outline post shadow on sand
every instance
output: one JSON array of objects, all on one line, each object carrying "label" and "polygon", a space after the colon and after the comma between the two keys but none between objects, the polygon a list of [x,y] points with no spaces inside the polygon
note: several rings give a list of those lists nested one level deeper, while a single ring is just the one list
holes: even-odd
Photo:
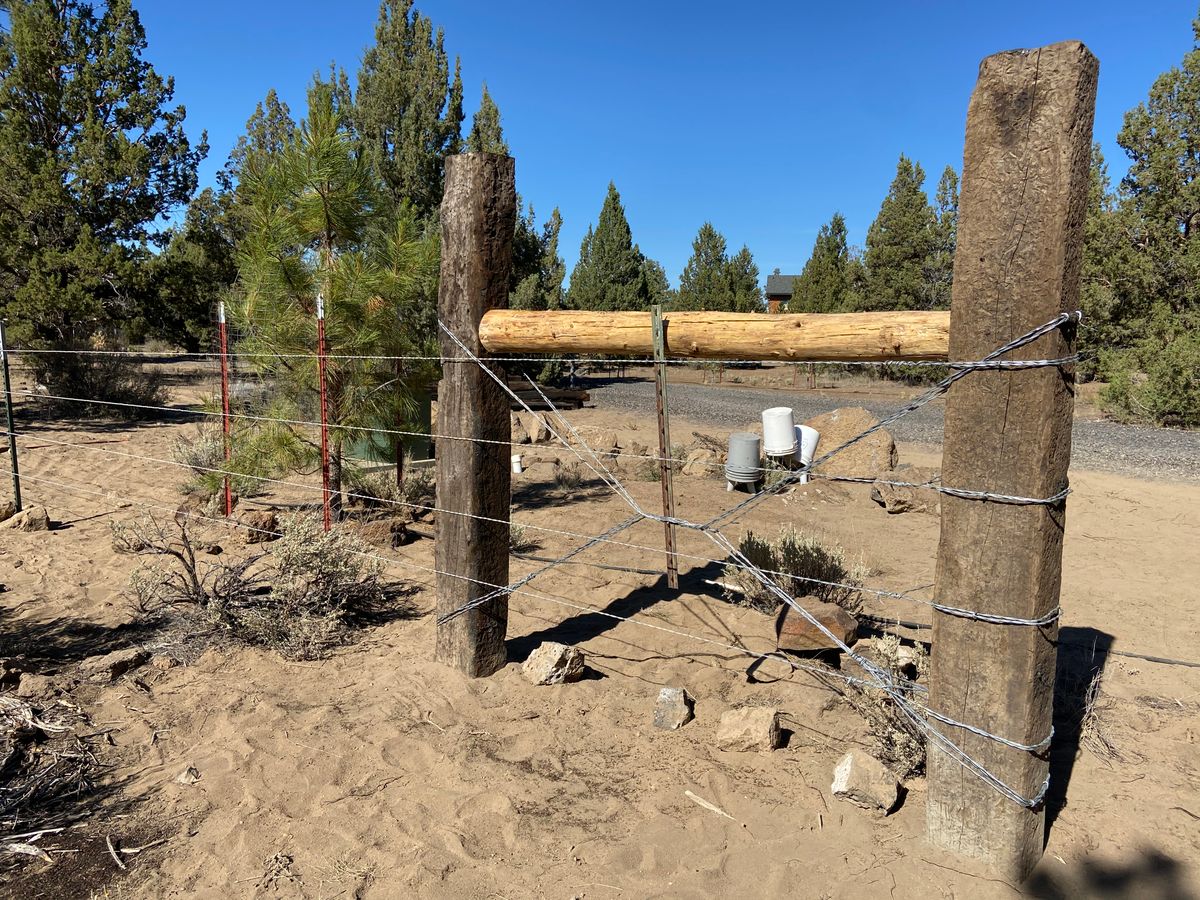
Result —
[{"label": "post shadow on sand", "polygon": [[1054,736],[1050,749],[1050,786],[1046,799],[1046,842],[1058,816],[1065,807],[1072,773],[1080,748],[1081,732],[1088,705],[1089,688],[1103,673],[1113,641],[1113,635],[1088,627],[1065,626],[1060,629],[1058,639],[1058,661],[1054,688],[1053,707]]},{"label": "post shadow on sand", "polygon": [[1129,861],[1113,862],[1085,858],[1075,865],[1064,867],[1056,861],[1043,861],[1023,886],[1023,893],[1039,900],[1071,900],[1082,897],[1112,900],[1197,900],[1197,896],[1187,885],[1187,876],[1184,864],[1156,849],[1137,850]]},{"label": "post shadow on sand", "polygon": [[680,576],[680,591],[673,591],[668,587],[665,572],[651,585],[636,589],[611,601],[607,606],[594,612],[582,612],[571,616],[550,627],[507,641],[508,660],[521,663],[544,641],[553,641],[574,646],[600,636],[617,627],[622,620],[636,616],[662,601],[668,601],[684,592],[712,596],[712,587],[704,583],[708,579],[715,579],[722,573],[724,566],[719,563],[708,563],[704,566],[692,569]]}]

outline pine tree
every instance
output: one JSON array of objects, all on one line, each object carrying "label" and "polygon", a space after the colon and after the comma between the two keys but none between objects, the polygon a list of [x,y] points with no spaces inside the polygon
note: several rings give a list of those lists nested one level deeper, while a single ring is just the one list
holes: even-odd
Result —
[{"label": "pine tree", "polygon": [[565,265],[558,251],[559,234],[562,222],[561,214],[556,207],[537,241],[537,255],[534,269],[522,278],[510,296],[510,307],[516,309],[538,310],[559,309],[563,303],[563,282],[565,275]]},{"label": "pine tree", "polygon": [[[430,317],[437,276],[437,241],[435,233],[418,223],[411,208],[403,203],[396,212],[379,207],[376,181],[335,100],[336,85],[318,81],[310,88],[308,116],[284,150],[273,157],[251,157],[241,176],[249,210],[249,231],[238,248],[239,274],[233,320],[247,336],[239,348],[275,383],[278,397],[270,415],[278,419],[311,420],[316,386],[315,340],[317,296],[324,297],[329,354],[327,381],[331,429],[331,472],[335,506],[340,507],[345,445],[380,423],[390,427],[411,411],[412,396],[435,376],[421,362],[383,361],[370,357],[420,355],[436,352],[435,324]],[[312,431],[279,423],[262,425],[250,445],[246,465],[311,468],[318,448]]]},{"label": "pine tree", "polygon": [[950,309],[954,257],[957,235],[958,191],[958,177],[952,166],[946,166],[940,179],[935,197],[935,221],[932,226],[930,255],[926,267],[926,307],[934,309]]},{"label": "pine tree", "polygon": [[866,309],[913,309],[928,308],[930,301],[925,286],[925,270],[933,248],[933,231],[935,215],[922,188],[926,176],[920,165],[901,154],[897,167],[897,172],[878,214],[867,233],[865,263],[867,272],[866,295],[861,301]]},{"label": "pine tree", "polygon": [[435,30],[430,20],[413,9],[412,0],[381,0],[374,44],[364,52],[350,123],[364,141],[380,178],[385,184],[393,206],[407,199],[422,216],[437,210],[442,198],[445,156],[460,152],[463,96],[460,61],[456,59],[452,79],[441,28]]},{"label": "pine tree", "polygon": [[[648,288],[650,305],[660,305],[666,308],[675,308],[676,300],[676,292],[672,291],[664,267],[658,261],[642,255],[642,271]],[[640,256],[640,248],[635,247]]]},{"label": "pine tree", "polygon": [[788,309],[793,312],[813,312],[824,313],[844,311],[850,307],[851,293],[850,255],[847,243],[847,229],[844,217],[836,212],[830,221],[819,230],[812,252],[799,277],[795,279],[792,299]]},{"label": "pine tree", "polygon": [[503,138],[499,110],[489,93],[485,82],[483,87],[480,106],[473,119],[472,129],[467,140],[467,152],[485,152],[508,155],[509,149]]},{"label": "pine tree", "polygon": [[748,247],[744,246],[728,260],[727,272],[732,300],[731,311],[742,312],[763,312],[762,291],[759,282],[759,270]]},{"label": "pine tree", "polygon": [[574,308],[604,311],[639,310],[646,309],[652,300],[642,265],[642,256],[633,244],[632,235],[619,194],[611,182],[595,230],[590,226],[581,246],[580,258],[572,274],[567,303]]},{"label": "pine tree", "polygon": [[4,4],[9,26],[0,35],[0,298],[0,306],[13,323],[13,336],[37,343],[86,339],[110,324],[128,321],[138,313],[139,270],[150,258],[145,246],[165,243],[166,235],[155,226],[194,193],[197,166],[208,150],[204,138],[193,148],[184,131],[185,108],[172,106],[174,79],[162,76],[142,57],[148,44],[138,15],[128,0],[111,0],[100,14],[85,0],[10,0]]}]

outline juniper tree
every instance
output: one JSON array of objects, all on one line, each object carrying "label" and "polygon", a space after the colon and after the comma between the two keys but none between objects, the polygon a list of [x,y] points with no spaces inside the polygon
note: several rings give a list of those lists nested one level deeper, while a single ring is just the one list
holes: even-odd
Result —
[{"label": "juniper tree", "polygon": [[[558,244],[562,221],[560,211],[556,208],[543,227],[541,234],[535,238],[536,256],[532,269],[519,282],[510,296],[510,306],[515,309],[537,310],[560,309],[563,304],[563,283],[565,275],[565,265],[558,251]],[[532,234],[533,230],[531,223],[528,228]],[[529,217],[532,221],[532,209]]]},{"label": "juniper tree", "polygon": [[631,230],[615,185],[611,182],[595,230],[590,226],[581,245],[580,258],[572,274],[568,297],[568,304],[574,308],[606,311],[646,309],[652,300],[640,253],[633,244]]},{"label": "juniper tree", "polygon": [[864,309],[908,309],[929,308],[929,299],[925,286],[925,269],[933,248],[933,230],[936,218],[922,187],[925,177],[922,167],[902,154],[898,161],[896,175],[874,221],[868,230],[864,260],[866,268],[866,295],[859,300]]},{"label": "juniper tree", "polygon": [[467,152],[487,152],[508,155],[509,149],[503,138],[499,110],[489,93],[485,82],[483,86],[480,106],[474,116],[471,131],[467,137]]},{"label": "juniper tree", "polygon": [[[410,411],[414,389],[435,377],[426,364],[356,357],[436,355],[435,325],[429,318],[436,287],[438,250],[435,234],[418,224],[412,208],[403,203],[395,215],[380,212],[379,192],[366,157],[335,102],[333,85],[317,80],[309,90],[308,115],[282,153],[249,159],[241,176],[248,207],[248,231],[238,250],[239,276],[234,307],[235,322],[246,336],[239,347],[279,388],[271,418],[303,421],[315,418],[318,389],[315,354],[317,297],[323,297],[329,353],[327,377],[333,499],[340,510],[345,447],[374,426],[390,427]],[[310,428],[278,423],[259,428],[250,451],[277,467],[301,469],[313,466],[319,443]]]},{"label": "juniper tree", "polygon": [[847,241],[847,229],[844,217],[836,212],[830,222],[820,227],[812,252],[801,273],[794,281],[793,295],[788,309],[792,311],[825,313],[843,311],[849,307],[851,300],[851,282],[850,257]]},{"label": "juniper tree", "polygon": [[137,314],[139,270],[149,258],[148,248],[166,241],[157,224],[194,193],[197,167],[207,150],[204,138],[193,148],[184,130],[185,107],[172,105],[175,84],[143,58],[148,43],[140,19],[129,0],[112,0],[100,11],[84,0],[8,0],[3,6],[8,20],[0,35],[0,307],[13,321],[14,336],[38,343],[86,339],[109,323],[122,323]]},{"label": "juniper tree", "polygon": [[935,219],[931,227],[930,253],[926,263],[926,307],[934,309],[949,309],[950,305],[957,234],[958,192],[958,177],[953,167],[948,165],[940,178],[935,196],[934,214]]},{"label": "juniper tree", "polygon": [[386,197],[395,207],[407,199],[421,216],[436,211],[442,200],[445,156],[460,152],[463,95],[460,62],[456,58],[452,78],[442,30],[413,8],[413,0],[381,0],[374,42],[364,53],[357,80],[351,123],[364,141],[373,166],[386,187]]},{"label": "juniper tree", "polygon": [[673,305],[680,310],[728,310],[732,308],[733,298],[729,276],[726,239],[708,221],[700,227],[692,243],[693,252],[680,275],[679,288]]}]

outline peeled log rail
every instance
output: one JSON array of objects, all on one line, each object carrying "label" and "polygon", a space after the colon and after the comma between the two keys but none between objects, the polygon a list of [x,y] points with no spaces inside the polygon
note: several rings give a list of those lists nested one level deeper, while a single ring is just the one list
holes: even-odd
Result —
[{"label": "peeled log rail", "polygon": [[[665,312],[667,355],[674,358],[803,361],[946,361],[949,342],[950,312],[880,312],[829,314],[766,314],[714,312]],[[649,312],[528,311],[495,309],[485,312],[479,327],[480,343],[492,354],[520,354],[527,353],[650,356],[654,350]]]}]

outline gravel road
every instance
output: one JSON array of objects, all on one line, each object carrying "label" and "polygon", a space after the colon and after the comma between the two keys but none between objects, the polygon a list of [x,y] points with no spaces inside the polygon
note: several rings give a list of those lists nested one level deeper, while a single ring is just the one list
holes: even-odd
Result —
[{"label": "gravel road", "polygon": [[[1181,481],[1200,481],[1200,433],[1077,419],[1074,424],[1072,465],[1086,469],[1109,471],[1135,477]],[[782,405],[793,407],[798,422],[839,406],[862,406],[881,418],[903,406],[895,400],[849,394],[834,398],[827,395],[780,390],[728,388],[681,383],[670,385],[669,395],[671,415],[720,428],[733,428],[751,423],[762,409]],[[594,382],[588,386],[593,402],[602,407],[653,413],[655,402],[652,382]],[[942,443],[943,406],[940,398],[898,421],[890,429],[897,441],[936,444]]]}]

